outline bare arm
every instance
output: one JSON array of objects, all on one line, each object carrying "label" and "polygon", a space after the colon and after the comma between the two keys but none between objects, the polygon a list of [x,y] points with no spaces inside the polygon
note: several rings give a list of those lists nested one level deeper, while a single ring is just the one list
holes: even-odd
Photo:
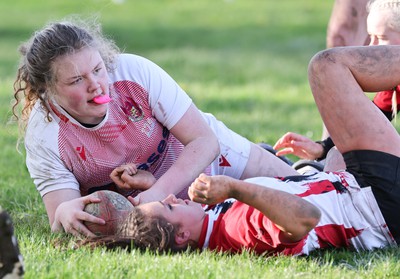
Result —
[{"label": "bare arm", "polygon": [[179,122],[171,129],[171,133],[185,146],[182,152],[177,160],[165,174],[157,180],[157,181],[149,190],[145,191],[138,196],[140,203],[165,199],[171,193],[175,194],[180,192],[194,180],[216,157],[219,153],[219,145],[218,140],[214,133],[205,121],[196,106],[193,103]]},{"label": "bare arm", "polygon": [[289,193],[254,184],[224,176],[208,176],[201,174],[192,184],[189,190],[189,195],[192,200],[200,203],[213,204],[219,203],[228,198],[234,198],[258,209],[278,227],[283,232],[283,236],[282,240],[286,242],[295,242],[301,239],[312,229],[318,224],[321,213],[317,207],[299,197]]}]

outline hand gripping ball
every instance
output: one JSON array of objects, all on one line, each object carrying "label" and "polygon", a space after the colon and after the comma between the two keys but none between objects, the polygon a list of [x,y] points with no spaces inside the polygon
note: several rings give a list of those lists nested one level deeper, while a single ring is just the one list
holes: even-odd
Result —
[{"label": "hand gripping ball", "polygon": [[102,201],[98,203],[90,203],[85,206],[84,211],[90,214],[105,220],[106,224],[102,225],[89,222],[83,222],[90,231],[99,236],[112,235],[116,234],[120,225],[128,214],[133,209],[133,205],[129,202],[127,198],[116,192],[106,190],[102,190],[93,193],[92,195],[100,199]]}]

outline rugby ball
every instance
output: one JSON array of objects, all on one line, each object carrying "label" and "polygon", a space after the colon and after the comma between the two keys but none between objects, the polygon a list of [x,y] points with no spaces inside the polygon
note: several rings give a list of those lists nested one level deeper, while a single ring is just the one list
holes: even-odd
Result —
[{"label": "rugby ball", "polygon": [[103,236],[112,235],[116,234],[120,225],[128,214],[133,209],[133,205],[129,202],[127,198],[116,192],[111,191],[107,190],[101,190],[90,194],[98,198],[102,201],[98,203],[90,203],[85,206],[84,211],[90,214],[105,220],[106,224],[102,225],[89,222],[84,222],[85,226],[92,232],[98,236]]}]

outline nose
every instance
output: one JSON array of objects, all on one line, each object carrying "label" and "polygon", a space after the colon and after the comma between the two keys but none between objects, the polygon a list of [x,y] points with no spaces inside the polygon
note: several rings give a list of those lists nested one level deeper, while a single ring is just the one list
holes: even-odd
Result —
[{"label": "nose", "polygon": [[102,93],[97,91],[101,90],[100,89],[100,85],[95,76],[91,75],[87,77],[88,83],[88,91],[91,93]]},{"label": "nose", "polygon": [[175,195],[171,194],[170,195],[166,197],[163,201],[165,202],[172,203],[177,203],[178,200]]}]

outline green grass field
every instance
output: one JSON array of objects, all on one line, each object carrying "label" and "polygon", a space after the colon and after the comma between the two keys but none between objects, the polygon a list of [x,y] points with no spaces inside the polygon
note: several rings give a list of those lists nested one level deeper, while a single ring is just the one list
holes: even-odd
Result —
[{"label": "green grass field", "polygon": [[220,0],[187,1],[181,0],[127,0],[122,4],[104,0],[66,1],[36,0],[2,0],[0,4],[0,144],[1,148],[0,167],[0,205],[12,214],[26,267],[26,278],[281,278],[395,278],[400,276],[399,251],[395,249],[357,254],[344,251],[316,253],[309,257],[294,258],[286,257],[267,258],[246,254],[231,256],[206,252],[201,253],[174,255],[157,255],[135,251],[130,253],[122,251],[110,252],[99,249],[93,251],[71,249],[67,238],[66,245],[55,248],[53,243],[60,240],[60,236],[51,234],[43,203],[30,178],[24,163],[24,155],[17,152],[15,146],[18,136],[17,125],[8,123],[11,115],[12,85],[18,62],[18,45],[48,21],[60,19],[71,14],[79,14],[84,17],[98,17],[106,34],[115,40],[123,50],[147,57],[163,67],[190,95],[201,110],[212,113],[234,130],[255,142],[263,141],[273,143],[286,131],[293,131],[304,134],[316,140],[321,136],[321,121],[310,92],[307,77],[308,62],[315,53],[325,47],[325,31],[333,1],[309,0],[290,1]]}]

